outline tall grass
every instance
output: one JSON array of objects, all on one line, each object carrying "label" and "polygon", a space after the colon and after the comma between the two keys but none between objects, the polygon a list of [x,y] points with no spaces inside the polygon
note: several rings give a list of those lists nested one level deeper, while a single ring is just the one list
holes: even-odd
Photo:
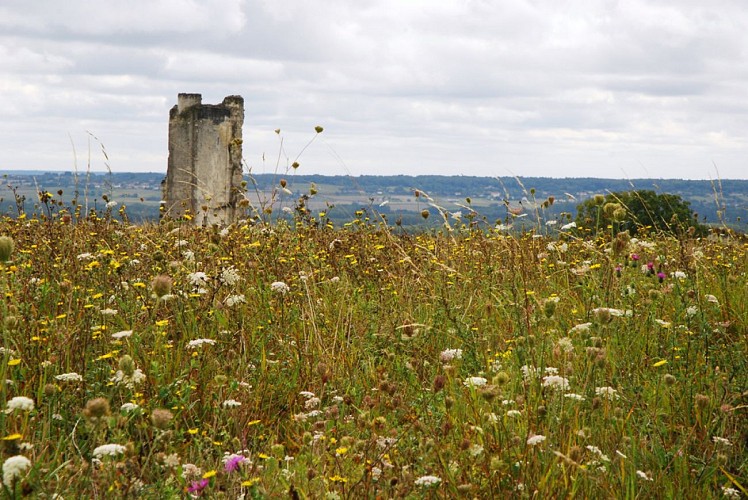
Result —
[{"label": "tall grass", "polygon": [[310,221],[237,224],[224,229],[196,228],[179,220],[136,226],[104,216],[83,218],[77,223],[52,210],[49,217],[0,220],[0,234],[14,242],[0,266],[3,340],[0,367],[6,412],[0,412],[4,467],[3,490],[7,496],[180,498],[190,495],[218,498],[291,496],[295,498],[491,497],[688,498],[747,494],[746,411],[748,407],[748,288],[746,243],[731,238],[693,239],[654,235],[641,240],[601,236],[513,234],[457,221],[444,231],[415,234],[393,230],[362,211],[340,229]]}]

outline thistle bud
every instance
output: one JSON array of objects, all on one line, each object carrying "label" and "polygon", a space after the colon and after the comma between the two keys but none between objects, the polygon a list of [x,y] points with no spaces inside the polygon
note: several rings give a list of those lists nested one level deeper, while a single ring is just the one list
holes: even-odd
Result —
[{"label": "thistle bud", "polygon": [[11,237],[5,236],[0,236],[0,262],[8,262],[14,249],[14,241]]},{"label": "thistle bud", "polygon": [[173,281],[170,276],[164,275],[159,275],[154,277],[151,284],[152,289],[155,295],[159,298],[161,298],[171,293]]},{"label": "thistle bud", "polygon": [[127,355],[123,355],[119,360],[119,368],[126,376],[130,377],[134,374],[135,370],[135,363],[131,356]]}]

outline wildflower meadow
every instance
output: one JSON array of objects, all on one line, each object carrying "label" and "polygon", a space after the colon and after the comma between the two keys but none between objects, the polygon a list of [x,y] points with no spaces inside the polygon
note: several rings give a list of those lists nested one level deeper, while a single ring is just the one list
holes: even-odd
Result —
[{"label": "wildflower meadow", "polygon": [[72,217],[64,211],[0,219],[1,368],[2,493],[9,498],[565,498],[740,498],[748,495],[748,242],[738,234],[714,231],[707,236],[641,230],[633,236],[610,227],[596,233],[560,220],[512,229],[512,213],[501,224],[485,223],[467,213],[437,229],[418,230],[390,225],[369,208],[338,227],[315,215],[269,221],[258,217],[222,228],[201,228],[184,219],[138,224],[113,217],[114,202],[105,214]]}]

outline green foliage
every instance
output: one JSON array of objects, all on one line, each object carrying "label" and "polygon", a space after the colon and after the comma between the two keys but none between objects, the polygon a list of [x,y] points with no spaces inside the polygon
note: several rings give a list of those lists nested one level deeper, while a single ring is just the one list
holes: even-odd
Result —
[{"label": "green foliage", "polygon": [[669,194],[658,194],[650,189],[609,193],[604,196],[598,195],[585,201],[577,207],[577,225],[591,230],[596,233],[605,232],[611,227],[615,232],[627,231],[633,235],[642,230],[674,234],[680,234],[691,228],[700,235],[705,233],[706,228],[699,224],[690,208],[690,203],[682,199],[679,195]]}]

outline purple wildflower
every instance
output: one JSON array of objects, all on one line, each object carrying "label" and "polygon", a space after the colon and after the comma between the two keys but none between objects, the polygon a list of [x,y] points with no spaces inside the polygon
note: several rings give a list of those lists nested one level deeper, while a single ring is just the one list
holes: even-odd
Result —
[{"label": "purple wildflower", "polygon": [[246,459],[243,455],[233,455],[226,460],[225,465],[225,472],[230,473],[238,469],[239,467]]},{"label": "purple wildflower", "polygon": [[188,488],[188,493],[197,494],[199,495],[209,484],[209,479],[202,479],[198,481],[193,481]]},{"label": "purple wildflower", "polygon": [[666,276],[666,275],[664,272],[660,271],[657,275],[658,278],[660,283],[662,283]]}]

